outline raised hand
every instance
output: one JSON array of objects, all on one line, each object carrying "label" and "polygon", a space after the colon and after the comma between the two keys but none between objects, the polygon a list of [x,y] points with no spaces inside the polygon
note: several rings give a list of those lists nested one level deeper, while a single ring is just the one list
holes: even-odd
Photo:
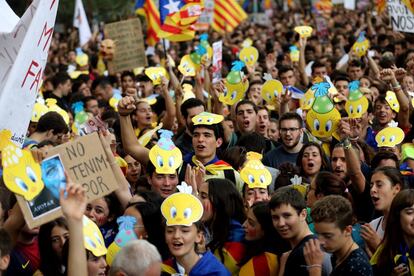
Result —
[{"label": "raised hand", "polygon": [[119,101],[118,106],[118,113],[122,116],[127,116],[133,112],[136,108],[135,103],[135,98],[131,96],[125,96]]},{"label": "raised hand", "polygon": [[78,220],[82,220],[84,214],[86,210],[87,202],[87,198],[85,189],[81,185],[73,183],[66,173],[67,184],[66,185],[66,189],[61,188],[60,193],[60,203],[64,216],[68,219]]}]

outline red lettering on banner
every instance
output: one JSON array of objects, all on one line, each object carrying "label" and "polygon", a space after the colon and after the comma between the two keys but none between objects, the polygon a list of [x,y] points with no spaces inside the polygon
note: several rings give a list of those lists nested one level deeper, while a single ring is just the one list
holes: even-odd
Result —
[{"label": "red lettering on banner", "polygon": [[56,1],[57,0],[53,0],[51,4],[50,9],[51,10],[54,5]]},{"label": "red lettering on banner", "polygon": [[35,61],[33,59],[27,71],[24,79],[21,86],[22,87],[24,86],[28,76],[30,75],[31,76],[35,77],[30,87],[30,89],[31,91],[34,85],[35,83],[36,85],[36,91],[38,91],[38,86],[40,81],[42,70],[42,68],[37,69],[38,66],[39,68],[39,63],[38,63]]},{"label": "red lettering on banner", "polygon": [[50,40],[52,36],[53,32],[53,26],[49,29],[47,31],[47,22],[45,22],[42,33],[39,39],[37,46],[39,46],[40,42],[41,42],[42,38],[47,36],[47,39],[44,45],[43,50],[44,51]]}]

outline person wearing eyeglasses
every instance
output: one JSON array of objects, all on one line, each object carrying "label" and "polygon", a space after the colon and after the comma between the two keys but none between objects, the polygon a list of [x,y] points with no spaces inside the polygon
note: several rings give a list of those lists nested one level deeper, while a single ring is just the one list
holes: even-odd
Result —
[{"label": "person wearing eyeglasses", "polygon": [[281,140],[282,145],[270,151],[265,155],[263,160],[263,164],[270,167],[277,168],[283,163],[288,162],[296,165],[296,160],[299,153],[302,148],[303,144],[301,138],[303,131],[302,127],[303,123],[301,116],[296,113],[284,113],[279,120],[280,142]]}]

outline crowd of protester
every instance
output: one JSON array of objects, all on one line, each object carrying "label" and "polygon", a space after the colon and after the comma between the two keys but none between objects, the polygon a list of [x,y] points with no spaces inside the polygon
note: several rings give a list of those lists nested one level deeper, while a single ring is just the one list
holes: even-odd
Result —
[{"label": "crowd of protester", "polygon": [[[209,31],[209,44],[223,39],[223,78],[229,73],[245,39],[250,38],[260,54],[257,63],[244,68],[244,79],[249,80],[249,86],[243,99],[231,106],[219,101],[226,88],[223,81],[212,83],[211,62],[203,63],[195,77],[183,77],[177,68],[181,58],[195,50],[200,45],[199,34],[192,41],[171,43],[165,53],[162,42],[146,51],[148,66],[165,67],[170,77],[155,85],[142,69],[113,73],[109,61],[102,56],[103,34],[95,33],[90,42],[80,51],[74,48],[78,43],[74,30],[53,35],[39,101],[53,99],[63,112],[50,111],[39,118],[32,117],[24,147],[41,156],[50,148],[77,138],[75,103],[81,102],[90,119],[98,116],[108,127],[98,132],[119,185],[115,192],[88,203],[83,187],[68,179],[65,191],[60,192],[60,202],[64,216],[32,230],[26,225],[14,195],[1,185],[0,200],[0,274],[17,275],[235,275],[414,275],[414,192],[413,187],[414,153],[413,148],[414,36],[393,31],[387,14],[373,16],[371,10],[356,12],[335,6],[331,14],[324,17],[329,31],[324,40],[316,30],[312,13],[297,8],[284,12],[276,8],[267,27],[246,20],[234,32],[224,35]],[[308,111],[300,98],[315,83],[328,78],[338,92],[331,99],[341,116],[334,136],[321,138],[315,137],[306,119]],[[202,204],[202,216],[186,224],[171,223],[162,206],[176,194],[183,193],[176,188],[182,181],[192,187],[193,200]],[[151,150],[169,138],[163,131],[151,131],[162,124],[162,129],[173,132],[172,140],[178,149],[179,166],[164,170],[158,168],[176,161],[152,159]],[[84,214],[99,227],[105,248],[98,253],[83,246],[82,222]],[[368,102],[368,110],[358,118],[348,116],[345,108],[353,81],[358,81],[359,89]],[[132,230],[137,239],[126,244],[109,264],[106,252],[122,231],[120,224],[126,218],[133,220]],[[271,103],[264,100],[261,93],[265,72],[287,87],[294,87],[303,93],[285,90]],[[405,132],[403,142],[389,147],[377,145],[376,134],[392,125]],[[360,58],[351,48],[362,31],[372,46]],[[253,161],[259,163],[247,178],[271,179],[266,185],[251,185],[242,172]],[[313,36],[301,39],[293,28],[299,25],[314,26]],[[296,44],[300,53],[299,61],[292,61],[289,48]],[[389,91],[394,93],[398,108],[387,99]]]}]

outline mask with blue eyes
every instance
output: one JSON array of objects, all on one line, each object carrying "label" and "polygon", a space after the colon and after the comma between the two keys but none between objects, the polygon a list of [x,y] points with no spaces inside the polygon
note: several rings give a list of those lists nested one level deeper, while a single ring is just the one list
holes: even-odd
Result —
[{"label": "mask with blue eyes", "polygon": [[161,129],[159,130],[160,136],[159,140],[155,146],[150,149],[149,156],[150,160],[156,169],[157,174],[175,174],[177,169],[181,166],[182,162],[182,156],[181,151],[173,144],[172,139],[173,133],[170,131]]},{"label": "mask with blue eyes", "polygon": [[44,186],[41,176],[41,169],[39,164],[34,159],[31,152],[28,150],[22,150],[10,141],[12,135],[10,131],[4,130],[0,132],[0,147],[2,159],[3,173],[3,179],[7,188],[13,192],[24,197],[28,201],[32,200],[43,190]]},{"label": "mask with blue eyes", "polygon": [[192,194],[192,188],[182,181],[182,184],[177,186],[179,192],[169,196],[163,202],[161,206],[161,210],[162,214],[166,220],[166,226],[172,226],[177,225],[190,226],[194,223],[200,220],[203,214],[203,207],[199,199]]},{"label": "mask with blue eyes", "polygon": [[255,152],[248,152],[246,156],[247,159],[240,172],[240,176],[243,181],[247,184],[250,189],[258,188],[262,188],[266,189],[271,183],[272,178],[270,173],[268,169],[261,163],[262,155]]},{"label": "mask with blue eyes", "polygon": [[84,243],[85,249],[86,249],[92,252],[92,253],[95,257],[99,257],[107,254],[107,249],[105,246],[104,240],[100,230],[96,224],[86,216],[83,216],[83,227]]}]

